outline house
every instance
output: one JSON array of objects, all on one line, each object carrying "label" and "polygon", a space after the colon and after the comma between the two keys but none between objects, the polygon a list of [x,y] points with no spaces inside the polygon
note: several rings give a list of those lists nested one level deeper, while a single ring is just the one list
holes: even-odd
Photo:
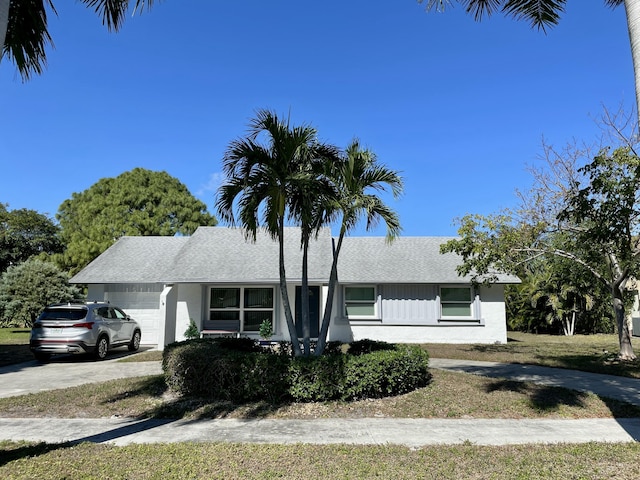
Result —
[{"label": "house", "polygon": [[[247,239],[243,230],[224,227],[200,227],[191,237],[123,237],[71,279],[71,283],[87,285],[89,300],[109,301],[120,306],[141,323],[143,332],[142,343],[163,346],[181,339],[191,320],[204,332],[233,334],[258,338],[259,325],[266,319],[273,324],[274,340],[289,339],[279,285],[279,244],[264,232],[258,232],[256,242]],[[333,305],[328,340],[352,341],[366,338],[394,342],[423,343],[506,343],[506,328],[504,294],[504,285],[520,282],[516,277],[500,274],[492,286],[474,286],[469,278],[459,276],[455,270],[461,259],[455,254],[440,254],[439,247],[448,237],[400,237],[390,244],[381,237],[346,237],[343,243],[338,265],[338,280]],[[313,338],[317,336],[326,301],[334,244],[330,229],[326,228],[310,244],[308,258],[308,277]],[[289,226],[285,231],[285,260],[288,296],[295,315],[299,316],[302,255],[299,229]]]}]

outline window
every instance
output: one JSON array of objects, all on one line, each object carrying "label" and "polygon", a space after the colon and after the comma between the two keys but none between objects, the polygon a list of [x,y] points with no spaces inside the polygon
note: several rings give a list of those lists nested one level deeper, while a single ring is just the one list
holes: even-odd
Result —
[{"label": "window", "polygon": [[243,331],[259,331],[261,323],[266,319],[270,322],[273,330],[273,288],[244,288],[244,322]]},{"label": "window", "polygon": [[210,309],[209,320],[216,321],[225,321],[240,320],[240,288],[211,288],[210,305]]},{"label": "window", "polygon": [[461,317],[472,318],[472,294],[471,287],[440,287],[440,294],[441,317],[452,317],[459,318]]},{"label": "window", "polygon": [[347,318],[363,319],[376,318],[376,305],[377,301],[376,288],[373,286],[347,286],[344,288],[345,310],[345,314]]},{"label": "window", "polygon": [[223,322],[228,324],[235,321],[241,331],[258,331],[261,323],[266,319],[273,324],[274,302],[274,289],[270,287],[266,288],[244,287],[228,287],[224,288],[210,288],[209,318],[210,322]]}]

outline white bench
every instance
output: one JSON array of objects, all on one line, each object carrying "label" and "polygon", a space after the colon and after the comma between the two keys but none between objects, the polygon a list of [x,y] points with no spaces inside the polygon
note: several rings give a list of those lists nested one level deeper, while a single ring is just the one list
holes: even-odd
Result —
[{"label": "white bench", "polygon": [[212,337],[216,337],[227,336],[236,338],[240,338],[240,332],[236,330],[210,330],[206,329],[200,331],[200,337],[203,338],[211,336]]}]

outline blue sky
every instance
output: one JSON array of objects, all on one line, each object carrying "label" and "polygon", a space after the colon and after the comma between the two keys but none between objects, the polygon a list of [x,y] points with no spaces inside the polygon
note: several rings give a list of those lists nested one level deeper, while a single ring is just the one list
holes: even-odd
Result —
[{"label": "blue sky", "polygon": [[165,0],[141,15],[129,18],[119,34],[109,33],[95,14],[76,2],[56,1],[59,16],[50,15],[50,29],[56,48],[48,52],[48,67],[44,74],[24,84],[6,58],[0,65],[0,201],[13,208],[30,208],[53,216],[62,202],[104,177],[113,177],[136,167],[165,171],[180,180],[212,210],[215,191],[221,180],[221,157],[230,141],[244,135],[256,109],[267,108],[317,128],[321,139],[343,147],[356,136],[389,167],[401,171],[406,183],[402,199],[388,202],[399,212],[405,235],[455,235],[454,218],[470,213],[487,214],[515,204],[514,190],[530,184],[526,167],[539,161],[542,138],[559,148],[573,139],[594,141],[599,131],[595,122],[605,107],[634,106],[633,72],[624,9],[607,9],[602,1],[570,1],[560,24],[545,34],[499,14],[478,24],[457,5],[443,13],[428,12],[414,0],[328,0],[322,3],[287,0],[257,1]]}]

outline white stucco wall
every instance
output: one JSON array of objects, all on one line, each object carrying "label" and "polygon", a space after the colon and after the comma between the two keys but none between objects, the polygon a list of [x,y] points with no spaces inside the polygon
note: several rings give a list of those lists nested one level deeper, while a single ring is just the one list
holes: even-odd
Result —
[{"label": "white stucco wall", "polygon": [[342,319],[337,319],[332,340],[346,341],[368,339],[402,343],[457,343],[461,344],[476,343],[490,344],[507,342],[505,307],[504,302],[504,285],[494,285],[490,287],[479,287],[482,324],[460,322],[453,325],[385,325],[383,321],[375,322],[349,321]]},{"label": "white stucco wall", "polygon": [[199,284],[180,284],[178,287],[178,292],[176,308],[176,318],[175,341],[180,341],[185,340],[184,333],[189,325],[192,318],[200,330],[202,328],[202,321],[204,317],[202,310],[203,301],[202,297],[203,293],[203,287]]},{"label": "white stucco wall", "polygon": [[[479,287],[481,323],[461,322],[454,325],[431,324],[425,325],[409,324],[384,324],[384,319],[380,321],[349,321],[343,318],[342,298],[339,287],[335,294],[328,340],[349,342],[354,340],[369,339],[403,343],[507,343],[504,297],[504,285],[496,285],[489,287]],[[148,297],[144,297],[146,308],[133,308],[136,303],[136,293],[109,292],[110,286],[96,285],[89,285],[88,298],[101,301],[109,301],[124,308],[126,312],[138,321],[141,325],[143,333],[142,344],[156,344],[160,348],[174,341],[184,340],[184,333],[189,325],[190,319],[194,320],[200,330],[207,314],[205,302],[208,288],[200,284],[181,284],[167,287],[158,297],[157,308],[152,308]],[[275,311],[276,325],[273,340],[288,340],[289,336],[279,287],[275,285]],[[321,287],[320,312],[320,322],[323,314],[328,290],[326,285]],[[292,310],[295,316],[295,285],[289,285],[288,292]],[[249,333],[248,336],[258,338],[257,333]]]}]

